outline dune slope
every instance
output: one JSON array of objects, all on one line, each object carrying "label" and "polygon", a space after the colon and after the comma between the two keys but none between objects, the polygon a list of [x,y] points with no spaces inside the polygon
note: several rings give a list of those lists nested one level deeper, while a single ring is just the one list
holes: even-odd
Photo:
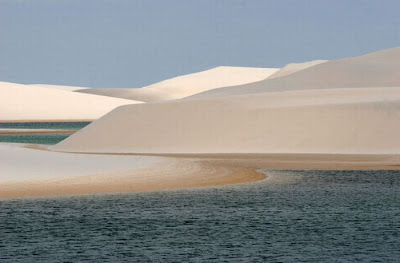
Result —
[{"label": "dune slope", "polygon": [[67,91],[74,91],[84,89],[91,89],[87,87],[71,86],[60,85],[46,84],[30,84],[30,86],[41,87],[49,88],[53,89],[57,89]]},{"label": "dune slope", "polygon": [[208,90],[229,86],[238,85],[259,81],[267,78],[279,70],[276,68],[260,68],[238,67],[218,67],[208,70],[186,75],[180,76],[162,81],[143,88],[121,89],[92,89],[76,90],[80,92],[101,95],[136,100],[146,102],[179,99]]},{"label": "dune slope", "polygon": [[314,61],[310,61],[301,63],[291,63],[286,65],[278,71],[267,78],[270,79],[286,76],[313,66],[327,62],[327,60],[312,60]]},{"label": "dune slope", "polygon": [[209,97],[235,95],[268,92],[297,90],[318,89],[360,87],[393,87],[400,86],[400,47],[397,47],[360,56],[329,61],[299,71],[292,74],[276,78],[268,79],[254,83],[211,90],[195,95],[189,98]]},{"label": "dune slope", "polygon": [[400,152],[400,142],[397,138],[400,130],[400,88],[374,88],[346,89],[335,89],[299,91],[257,94],[208,99],[175,101],[151,104],[131,105],[120,107],[51,148],[57,151],[118,153],[292,153],[386,153]]},{"label": "dune slope", "polygon": [[63,90],[47,88],[46,87],[16,84],[4,82],[0,82],[0,121],[19,121],[23,120],[27,121],[36,120],[82,120],[86,119],[90,120],[98,118],[115,108],[122,105],[140,103],[136,101],[119,99],[93,95],[77,93]]}]

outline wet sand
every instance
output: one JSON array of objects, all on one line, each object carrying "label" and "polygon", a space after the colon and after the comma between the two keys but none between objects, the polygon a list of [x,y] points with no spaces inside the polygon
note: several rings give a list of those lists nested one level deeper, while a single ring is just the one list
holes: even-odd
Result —
[{"label": "wet sand", "polygon": [[[363,170],[400,169],[400,156],[395,154],[174,154],[152,155],[116,154],[91,154],[63,153],[47,151],[45,146],[31,145],[10,146],[19,151],[12,161],[20,163],[22,167],[8,167],[11,172],[19,176],[19,180],[13,180],[12,176],[7,178],[1,178],[1,185],[0,198],[17,198],[55,196],[82,195],[112,193],[126,193],[203,187],[251,182],[264,179],[269,175],[261,173],[258,169],[301,170]],[[111,168],[102,172],[93,172],[94,166],[101,165]],[[125,158],[128,165],[122,169],[116,162]],[[38,158],[33,164],[25,161],[34,157]],[[65,173],[73,166],[75,170]],[[32,170],[39,174],[34,176]],[[66,160],[70,157],[74,162]],[[1,167],[8,164],[0,164]],[[78,159],[80,163],[75,163]],[[137,162],[142,162],[139,166]],[[147,162],[143,167],[143,162]]]}]

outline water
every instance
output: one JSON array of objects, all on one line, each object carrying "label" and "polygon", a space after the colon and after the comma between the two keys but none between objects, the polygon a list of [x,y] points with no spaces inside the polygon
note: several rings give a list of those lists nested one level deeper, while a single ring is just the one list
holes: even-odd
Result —
[{"label": "water", "polygon": [[[31,123],[0,123],[0,128],[15,129],[46,129],[69,130],[77,130],[81,129],[91,123],[89,122],[35,122]],[[61,141],[70,136],[70,134],[14,134],[12,135],[0,135],[0,142],[24,143],[41,144],[49,144],[47,145],[55,144]]]},{"label": "water", "polygon": [[277,171],[268,173],[270,177],[265,181],[241,185],[203,189],[117,195],[108,195],[0,201],[0,262],[222,262],[400,262],[400,171]]},{"label": "water", "polygon": [[28,134],[26,135],[0,135],[0,142],[24,143],[41,144],[53,145],[56,144],[61,141],[70,136],[70,134]]},{"label": "water", "polygon": [[9,123],[3,122],[5,123],[0,123],[0,128],[15,129],[51,129],[72,130],[77,130],[81,129],[91,123],[89,122],[31,122]]}]

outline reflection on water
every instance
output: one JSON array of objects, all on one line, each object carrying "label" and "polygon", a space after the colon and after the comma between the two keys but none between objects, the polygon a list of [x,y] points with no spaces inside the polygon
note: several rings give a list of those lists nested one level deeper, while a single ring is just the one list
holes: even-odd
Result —
[{"label": "reflection on water", "polygon": [[400,255],[400,171],[270,171],[268,179],[262,182],[216,188],[121,195],[109,195],[0,201],[0,262],[66,261],[121,262],[154,261],[194,261],[203,262],[224,260],[238,262],[260,261],[265,262],[379,262],[398,262]]}]

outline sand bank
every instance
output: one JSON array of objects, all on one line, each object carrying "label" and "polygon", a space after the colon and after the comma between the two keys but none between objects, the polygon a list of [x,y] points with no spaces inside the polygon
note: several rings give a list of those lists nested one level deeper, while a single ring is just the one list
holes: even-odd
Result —
[{"label": "sand bank", "polygon": [[46,146],[41,146],[42,150],[25,148],[20,145],[0,144],[0,154],[1,158],[0,167],[2,171],[0,178],[0,198],[15,198],[115,193],[127,193],[191,188],[251,182],[264,179],[266,175],[256,171],[260,169],[277,169],[281,170],[302,169],[334,170],[379,169],[400,169],[400,155],[396,154],[182,154],[148,155],[143,156],[130,154],[91,154],[59,153],[46,151]]},{"label": "sand bank", "polygon": [[237,166],[227,163],[222,165],[217,162],[211,162],[203,159],[128,155],[124,156],[118,155],[105,155],[58,153],[42,150],[25,148],[20,145],[0,144],[0,167],[1,171],[0,180],[0,198],[12,198],[50,196],[132,192],[166,190],[248,182],[263,179],[266,175],[256,172],[253,168]]}]

